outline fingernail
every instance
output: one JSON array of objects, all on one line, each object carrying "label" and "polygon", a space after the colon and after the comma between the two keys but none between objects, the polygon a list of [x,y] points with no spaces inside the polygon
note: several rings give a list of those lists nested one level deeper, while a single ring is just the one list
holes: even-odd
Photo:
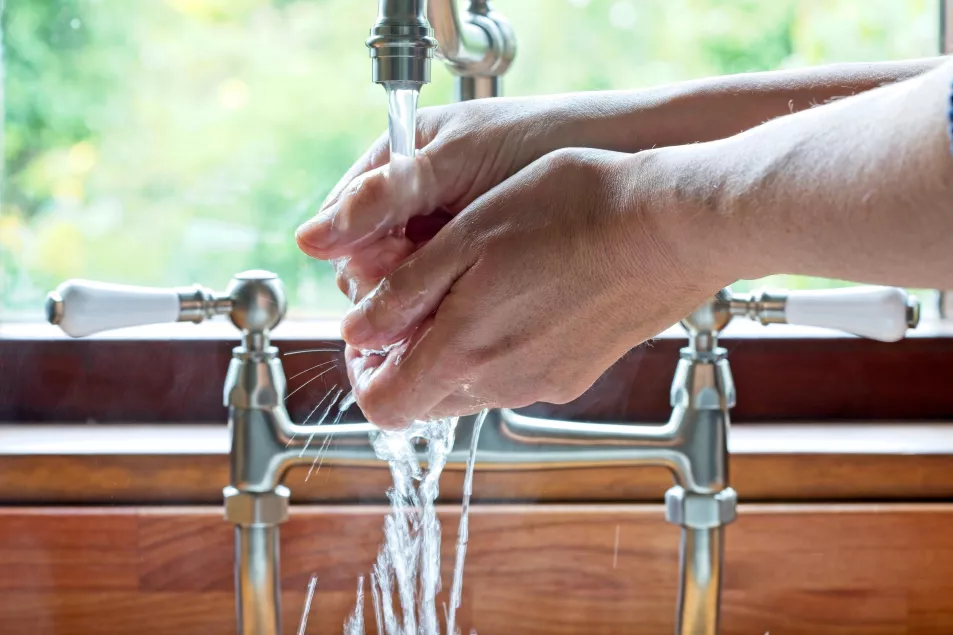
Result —
[{"label": "fingernail", "polygon": [[334,209],[328,209],[321,212],[311,219],[299,226],[295,233],[296,238],[298,241],[316,248],[326,248],[331,246],[338,240],[339,235],[335,228],[333,223],[334,213]]},{"label": "fingernail", "polygon": [[353,346],[358,347],[373,335],[374,331],[364,314],[364,307],[367,301],[367,297],[345,315],[342,321],[341,328],[342,338],[349,344]]}]

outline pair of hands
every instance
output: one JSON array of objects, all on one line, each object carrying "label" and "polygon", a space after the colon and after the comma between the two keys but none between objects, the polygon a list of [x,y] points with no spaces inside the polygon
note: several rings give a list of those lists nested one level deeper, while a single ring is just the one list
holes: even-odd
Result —
[{"label": "pair of hands", "polygon": [[380,427],[401,428],[413,420],[473,413],[487,407],[521,407],[537,401],[563,403],[579,397],[624,352],[676,322],[732,278],[692,236],[716,240],[707,214],[687,204],[678,178],[683,165],[658,152],[630,154],[566,146],[586,144],[584,118],[557,114],[545,99],[492,99],[421,110],[418,115],[418,155],[390,163],[386,136],[380,138],[343,178],[315,218],[300,227],[295,238],[309,256],[334,262],[340,287],[356,304],[342,322],[348,372],[357,401],[368,418]]}]

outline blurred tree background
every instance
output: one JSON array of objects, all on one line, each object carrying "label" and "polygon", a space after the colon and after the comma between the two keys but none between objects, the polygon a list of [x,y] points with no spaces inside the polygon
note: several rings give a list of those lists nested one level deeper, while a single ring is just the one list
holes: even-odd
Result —
[{"label": "blurred tree background", "polygon": [[[4,170],[0,195],[0,306],[6,319],[38,317],[44,294],[65,278],[80,277],[138,284],[172,286],[198,282],[221,289],[233,273],[248,268],[272,269],[284,277],[297,315],[334,314],[345,308],[327,264],[310,261],[293,245],[293,231],[316,207],[347,167],[387,125],[384,90],[372,84],[364,40],[376,13],[376,0],[12,0],[3,11]],[[808,65],[837,61],[866,61],[934,55],[938,50],[938,0],[496,0],[496,6],[512,20],[521,47],[504,89],[510,95],[641,87],[710,75]],[[435,62],[434,82],[423,90],[422,106],[445,102],[451,94],[451,76]],[[793,278],[772,281],[788,286],[819,286],[828,282]]]}]

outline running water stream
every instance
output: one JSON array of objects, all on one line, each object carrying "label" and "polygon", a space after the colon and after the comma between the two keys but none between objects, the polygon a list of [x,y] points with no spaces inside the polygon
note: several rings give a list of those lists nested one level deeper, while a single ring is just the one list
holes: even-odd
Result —
[{"label": "running water stream", "polygon": [[[453,446],[458,419],[454,417],[428,421],[415,421],[404,431],[378,431],[372,441],[376,456],[388,462],[394,484],[388,493],[391,509],[384,522],[384,540],[369,579],[378,635],[440,635],[441,629],[436,597],[441,590],[441,525],[436,513],[435,502],[439,493],[439,479]],[[395,163],[413,158],[415,153],[416,109],[420,86],[407,84],[385,85],[388,94],[391,167],[397,169]],[[475,421],[467,464],[453,578],[449,606],[443,605],[447,635],[457,635],[456,613],[461,603],[464,560],[468,538],[468,515],[476,450],[480,428],[487,413],[483,411]],[[364,577],[359,582],[356,607],[345,625],[345,635],[364,633]],[[418,447],[425,444],[426,464],[422,465],[418,458]]]},{"label": "running water stream", "polygon": [[395,83],[387,86],[390,147],[391,156],[399,155],[412,158],[415,154],[416,130],[416,115],[419,92],[419,86],[412,84]]}]

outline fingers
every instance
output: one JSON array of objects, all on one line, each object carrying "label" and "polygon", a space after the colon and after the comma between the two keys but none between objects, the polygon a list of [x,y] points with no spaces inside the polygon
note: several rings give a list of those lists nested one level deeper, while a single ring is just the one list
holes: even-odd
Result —
[{"label": "fingers", "polygon": [[445,231],[438,235],[382,280],[380,284],[347,314],[342,322],[342,336],[348,344],[361,349],[379,350],[408,336],[422,320],[435,311],[456,280],[471,266],[475,251],[458,248],[459,242],[454,231]]},{"label": "fingers", "polygon": [[358,403],[367,418],[381,428],[400,429],[419,419],[424,419],[433,408],[445,400],[452,391],[453,382],[446,379],[454,373],[447,373],[441,362],[441,357],[446,354],[445,335],[435,325],[435,317],[428,317],[408,340],[391,350],[386,357],[374,354],[365,355],[353,347],[347,348],[346,357],[349,377]]},{"label": "fingers", "polygon": [[[383,380],[373,375],[385,362],[385,356],[373,354],[366,356],[356,349],[349,346],[344,349],[348,375],[355,392],[355,396],[364,413],[372,423],[384,428],[397,429],[404,428],[414,420],[430,420],[448,417],[472,415],[486,408],[492,408],[498,405],[487,400],[474,397],[459,389],[443,398],[428,411],[415,409],[419,414],[393,418],[386,413],[398,413],[401,406],[396,407],[388,405],[379,406],[375,401],[385,389],[378,383],[386,380],[386,375]],[[380,408],[385,408],[384,414],[379,413]],[[371,390],[371,397],[367,396]]]},{"label": "fingers", "polygon": [[435,406],[426,414],[426,418],[430,420],[456,416],[465,416],[475,414],[486,408],[490,408],[497,407],[497,404],[493,404],[485,400],[481,400],[458,392],[448,396]]},{"label": "fingers", "polygon": [[384,277],[397,268],[413,251],[414,245],[410,240],[399,236],[387,236],[361,250],[349,258],[344,258],[333,261],[337,276],[337,284],[340,290],[345,293],[352,303],[356,303],[376,287]]},{"label": "fingers", "polygon": [[321,211],[337,201],[345,187],[361,174],[378,168],[386,164],[389,160],[390,155],[389,148],[389,135],[385,132],[379,136],[364,154],[354,164],[337,183],[321,205]]},{"label": "fingers", "polygon": [[439,207],[443,188],[450,185],[438,181],[427,153],[422,152],[414,159],[403,157],[362,173],[353,180],[315,217],[300,227],[296,233],[296,240],[303,251],[315,258],[330,259],[345,256],[395,231],[401,232],[411,217],[432,212]]}]

